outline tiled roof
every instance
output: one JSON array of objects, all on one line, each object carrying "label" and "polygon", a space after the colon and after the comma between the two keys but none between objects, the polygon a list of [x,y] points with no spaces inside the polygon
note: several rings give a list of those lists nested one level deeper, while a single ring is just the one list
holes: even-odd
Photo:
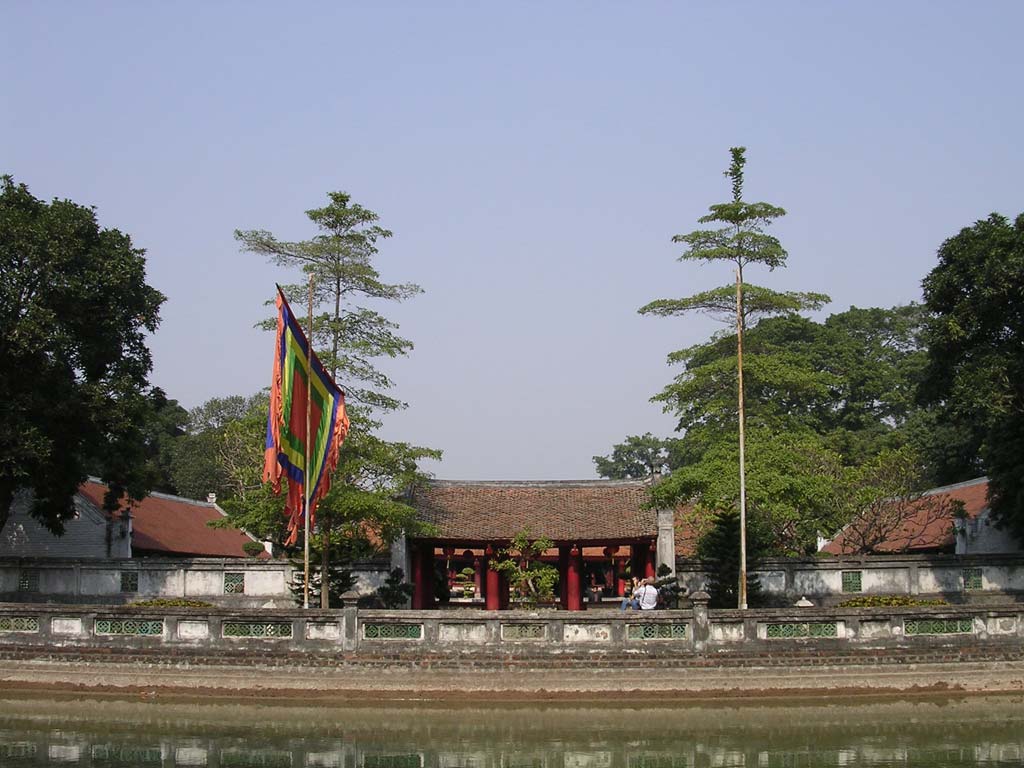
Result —
[{"label": "tiled roof", "polygon": [[[132,506],[132,549],[155,553],[218,557],[247,557],[242,545],[252,539],[237,528],[211,528],[206,524],[211,521],[222,519],[223,515],[214,503],[191,500],[154,492]],[[106,485],[93,481],[87,481],[80,486],[79,493],[98,508],[102,508]]]},{"label": "tiled roof", "polygon": [[[874,548],[879,553],[954,551],[955,547],[953,516],[954,507],[944,503],[950,501],[961,501],[966,518],[973,519],[988,506],[987,498],[988,484],[987,477],[934,489],[925,493],[917,503],[915,513],[905,520],[898,531],[889,536],[885,542]],[[847,538],[854,536],[845,528],[828,544],[821,551],[833,555],[853,553],[854,549],[853,543],[847,543]],[[936,509],[941,509],[944,514],[938,515]]]},{"label": "tiled roof", "polygon": [[526,527],[532,535],[548,537],[556,542],[610,542],[628,539],[657,537],[656,511],[642,507],[647,500],[648,483],[640,481],[602,481],[550,481],[546,482],[510,481],[432,481],[416,490],[411,501],[421,519],[436,526],[439,531],[438,540],[501,541],[510,539]]}]

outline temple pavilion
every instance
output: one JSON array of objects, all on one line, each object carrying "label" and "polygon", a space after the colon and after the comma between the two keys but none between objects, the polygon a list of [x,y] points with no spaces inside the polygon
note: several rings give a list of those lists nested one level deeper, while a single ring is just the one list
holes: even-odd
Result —
[{"label": "temple pavilion", "polygon": [[630,576],[655,576],[657,566],[665,562],[674,572],[675,548],[672,512],[647,508],[649,481],[432,481],[418,488],[409,499],[420,519],[435,528],[430,537],[409,539],[398,543],[394,554],[414,585],[413,609],[433,608],[442,595],[436,594],[471,574],[475,602],[490,610],[507,609],[509,589],[501,574],[489,567],[489,563],[520,531],[527,530],[531,538],[548,538],[554,545],[540,558],[559,568],[557,595],[562,609],[580,610],[600,599],[621,596]]}]

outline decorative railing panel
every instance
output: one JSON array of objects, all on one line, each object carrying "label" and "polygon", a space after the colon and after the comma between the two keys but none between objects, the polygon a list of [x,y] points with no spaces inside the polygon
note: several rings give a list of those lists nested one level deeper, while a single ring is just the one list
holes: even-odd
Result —
[{"label": "decorative railing panel", "polygon": [[909,635],[937,635],[960,634],[972,634],[974,630],[973,621],[969,619],[908,619],[904,621],[904,634]]},{"label": "decorative railing panel", "polygon": [[100,635],[158,636],[162,636],[164,629],[164,620],[132,619],[125,619],[110,618],[106,619],[95,619],[95,634]]},{"label": "decorative railing panel", "polygon": [[395,640],[420,640],[423,636],[423,625],[406,623],[368,623],[363,623],[363,639]]},{"label": "decorative railing panel", "polygon": [[628,640],[634,641],[653,640],[686,640],[688,628],[687,623],[672,623],[670,624],[628,624],[626,634]]},{"label": "decorative railing panel", "polygon": [[30,616],[0,616],[0,632],[18,632],[35,633],[39,632],[39,621],[38,617]]},{"label": "decorative railing panel", "polygon": [[503,640],[543,640],[546,636],[546,625],[537,623],[523,624],[518,623],[514,624],[501,624],[501,636]]},{"label": "decorative railing panel", "polygon": [[824,622],[792,622],[770,623],[766,624],[766,638],[771,639],[825,638],[838,638],[838,623],[834,621],[826,621]]},{"label": "decorative railing panel", "polygon": [[291,622],[249,622],[229,621],[222,624],[222,636],[226,638],[291,638],[293,634]]}]

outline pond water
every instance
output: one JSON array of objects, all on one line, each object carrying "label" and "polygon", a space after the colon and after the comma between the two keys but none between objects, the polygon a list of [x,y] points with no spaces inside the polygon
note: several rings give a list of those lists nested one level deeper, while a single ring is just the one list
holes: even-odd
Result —
[{"label": "pond water", "polygon": [[176,766],[314,768],[692,768],[719,766],[793,767],[812,766],[1024,766],[1024,697],[809,702],[777,701],[718,704],[658,703],[603,706],[598,701],[582,700],[578,704],[460,705],[414,702],[389,704],[267,703],[214,700],[165,701],[148,698],[96,698],[0,693],[0,767],[9,768],[36,766]]}]

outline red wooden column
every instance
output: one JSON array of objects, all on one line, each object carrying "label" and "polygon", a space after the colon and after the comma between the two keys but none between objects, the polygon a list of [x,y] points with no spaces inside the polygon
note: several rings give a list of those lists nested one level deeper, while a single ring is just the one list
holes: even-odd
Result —
[{"label": "red wooden column", "polygon": [[420,544],[414,544],[411,553],[411,562],[412,578],[414,589],[412,600],[412,609],[421,611],[424,607],[424,598],[425,594],[423,560],[424,561]]},{"label": "red wooden column", "polygon": [[483,592],[482,578],[483,574],[482,567],[483,569],[483,558],[477,556],[473,558],[474,576],[474,584],[477,595],[482,596]]},{"label": "red wooden column", "polygon": [[559,591],[560,607],[564,610],[568,610],[568,571],[570,555],[570,546],[560,546],[558,566],[559,574]]},{"label": "red wooden column", "polygon": [[655,565],[656,561],[656,544],[652,542],[649,546],[645,563],[645,577],[652,578],[656,575]]},{"label": "red wooden column", "polygon": [[485,561],[486,565],[485,584],[486,582],[485,595],[485,608],[488,610],[500,610],[500,574],[490,567],[490,562],[494,555],[494,549],[489,545],[486,550],[486,556]]},{"label": "red wooden column", "polygon": [[579,546],[574,545],[569,554],[567,572],[567,600],[566,609],[570,611],[579,611],[583,609],[582,605],[581,584],[581,565],[582,553]]},{"label": "red wooden column", "polygon": [[424,545],[421,558],[423,563],[424,599],[423,609],[433,609],[435,606],[435,562],[434,547],[432,544]]},{"label": "red wooden column", "polygon": [[646,543],[642,542],[637,542],[633,547],[633,553],[632,574],[639,579],[647,578],[647,571],[648,549]]},{"label": "red wooden column", "polygon": [[509,583],[507,575],[503,573],[499,573],[499,601],[499,610],[508,610],[510,602]]}]

